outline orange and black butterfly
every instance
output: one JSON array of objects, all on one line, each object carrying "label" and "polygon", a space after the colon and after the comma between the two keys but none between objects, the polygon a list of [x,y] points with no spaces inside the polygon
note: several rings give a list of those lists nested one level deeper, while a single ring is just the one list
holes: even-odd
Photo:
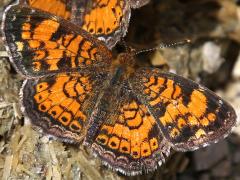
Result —
[{"label": "orange and black butterfly", "polygon": [[49,12],[55,15],[60,16],[65,19],[70,20],[74,23],[80,25],[82,28],[106,43],[109,48],[112,48],[121,37],[125,36],[127,31],[130,18],[131,14],[131,8],[138,8],[148,3],[151,0],[20,0],[20,3],[29,5],[29,6]]},{"label": "orange and black butterfly", "polygon": [[14,5],[8,7],[4,13],[2,29],[7,50],[12,63],[20,74],[27,78],[24,82],[21,91],[21,100],[23,112],[35,126],[41,127],[45,133],[53,135],[64,141],[75,143],[83,143],[91,148],[101,159],[105,163],[114,169],[128,175],[140,174],[144,171],[152,171],[164,162],[169,153],[171,148],[178,151],[189,151],[205,146],[224,137],[229,133],[236,122],[236,114],[231,105],[206,88],[190,80],[177,75],[162,71],[156,68],[143,68],[135,66],[134,52],[121,53],[115,60],[105,44],[80,27],[60,17],[38,10],[23,6]]}]

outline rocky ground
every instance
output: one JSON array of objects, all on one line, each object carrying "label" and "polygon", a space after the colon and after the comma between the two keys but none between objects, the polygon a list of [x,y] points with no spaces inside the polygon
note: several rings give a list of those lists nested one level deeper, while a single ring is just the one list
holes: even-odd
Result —
[{"label": "rocky ground", "polygon": [[[18,93],[23,79],[17,74],[9,63],[2,41],[0,41],[0,178],[5,179],[47,179],[136,179],[190,180],[197,179],[201,180],[222,179],[240,180],[240,127],[236,127],[231,135],[218,143],[196,151],[187,153],[173,152],[165,164],[152,173],[134,177],[127,177],[114,172],[103,166],[98,158],[93,157],[89,150],[81,146],[77,147],[48,138],[37,129],[32,127],[28,120],[23,117],[20,110]],[[180,41],[187,39],[191,40],[190,44],[169,47],[148,53],[139,54],[139,64],[146,66],[153,66],[169,70],[178,74],[192,79],[210,88],[232,104],[240,118],[240,3],[236,0],[201,0],[197,1],[187,0],[153,0],[148,5],[133,11],[129,30],[126,40],[127,44],[133,46],[138,50],[146,49]],[[4,7],[10,0],[0,0],[0,17]]]}]

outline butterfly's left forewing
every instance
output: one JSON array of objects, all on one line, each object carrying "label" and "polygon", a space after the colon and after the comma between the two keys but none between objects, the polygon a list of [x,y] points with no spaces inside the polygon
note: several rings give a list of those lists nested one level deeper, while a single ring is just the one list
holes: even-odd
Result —
[{"label": "butterfly's left forewing", "polygon": [[227,135],[235,124],[236,122],[236,114],[231,105],[230,105],[211,91],[190,80],[174,74],[161,72],[160,70],[152,68],[144,68],[137,71],[135,75],[131,80],[131,87],[134,93],[138,95],[138,97],[148,108],[150,113],[154,116],[159,126],[164,137],[171,143],[173,148],[177,150],[183,150],[181,151],[192,150],[207,145],[212,142],[215,142]]},{"label": "butterfly's left forewing", "polygon": [[102,67],[106,67],[110,65],[111,57],[111,53],[104,44],[79,27],[64,19],[42,11],[22,6],[15,5],[8,7],[4,14],[3,23],[3,34],[12,63],[14,64],[16,68],[22,75],[30,77],[37,77],[49,74],[53,74],[62,72],[82,70],[91,68]]}]

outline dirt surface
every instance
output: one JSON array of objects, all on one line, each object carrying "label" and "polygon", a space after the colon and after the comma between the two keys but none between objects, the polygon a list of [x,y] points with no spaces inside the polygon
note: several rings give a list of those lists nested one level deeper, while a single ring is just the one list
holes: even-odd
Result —
[{"label": "dirt surface", "polygon": [[[19,91],[23,79],[18,75],[10,64],[2,41],[0,41],[0,178],[5,179],[117,179],[133,179],[194,180],[229,179],[240,180],[240,128],[236,127],[233,132],[228,138],[210,146],[193,152],[182,153],[173,151],[167,162],[152,173],[131,177],[127,177],[119,173],[114,172],[101,164],[100,160],[92,155],[88,149],[63,143],[49,137],[36,128],[31,126],[30,121],[22,116],[19,103]],[[164,43],[173,43],[187,39],[191,40],[190,44],[170,47],[138,55],[138,63],[142,66],[153,66],[169,70],[178,74],[192,79],[206,86],[216,92],[234,106],[237,113],[240,118],[240,3],[236,0],[201,0],[197,1],[187,0],[152,0],[148,5],[133,11],[129,30],[125,42],[138,50],[160,47]],[[3,8],[9,1],[0,0],[0,16],[2,16]],[[118,48],[113,52],[117,52]]]}]

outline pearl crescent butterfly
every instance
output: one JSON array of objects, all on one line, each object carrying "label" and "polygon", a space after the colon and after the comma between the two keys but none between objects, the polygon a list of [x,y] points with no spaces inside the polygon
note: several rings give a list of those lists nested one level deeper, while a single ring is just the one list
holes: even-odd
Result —
[{"label": "pearl crescent butterfly", "polygon": [[222,138],[227,136],[236,122],[236,114],[232,106],[205,87],[175,74],[164,72],[156,68],[148,68],[136,67],[133,51],[119,54],[118,58],[114,59],[111,52],[104,43],[79,27],[60,17],[38,10],[22,6],[14,5],[7,8],[4,14],[2,29],[7,50],[11,61],[19,73],[26,77],[21,90],[21,100],[23,113],[29,118],[34,125],[42,128],[45,133],[53,135],[64,141],[83,144],[90,147],[94,153],[98,155],[103,162],[116,170],[128,175],[140,174],[144,171],[152,171],[164,162],[169,153],[171,148],[178,151],[188,151],[203,147]]},{"label": "pearl crescent butterfly", "polygon": [[148,3],[151,0],[20,0],[20,4],[26,4],[34,8],[37,8],[51,13],[73,22],[81,26],[85,30],[96,36],[96,37],[105,42],[108,48],[112,48],[121,37],[125,36],[127,31],[130,18],[131,14],[131,8],[138,8]]}]

